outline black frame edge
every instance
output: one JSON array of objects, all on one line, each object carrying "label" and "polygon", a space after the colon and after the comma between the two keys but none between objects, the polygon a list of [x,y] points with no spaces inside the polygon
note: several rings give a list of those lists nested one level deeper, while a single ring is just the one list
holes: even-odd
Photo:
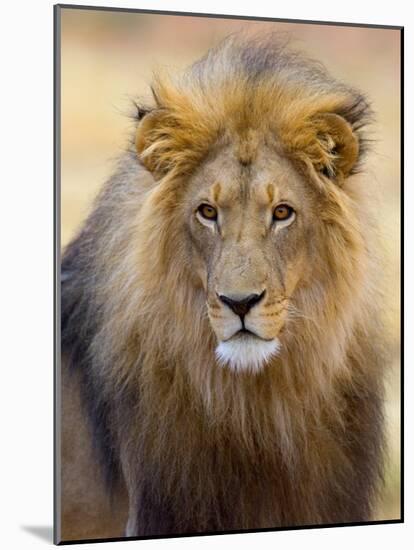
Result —
[{"label": "black frame edge", "polygon": [[321,529],[328,529],[342,527],[362,527],[374,525],[381,525],[398,524],[405,523],[401,519],[383,520],[369,522],[353,523],[328,524],[322,525],[310,525],[287,527],[271,528],[244,530],[207,532],[166,535],[160,535],[136,537],[124,537],[76,540],[64,541],[57,543],[63,546],[77,544],[87,544],[96,543],[134,541],[144,540],[173,539],[200,537],[220,535],[228,535],[256,533],[267,533],[265,532],[276,533],[286,531],[295,531]]},{"label": "black frame edge", "polygon": [[61,477],[60,458],[60,437],[61,425],[59,412],[60,410],[60,225],[61,221],[60,198],[61,146],[61,126],[60,122],[61,116],[61,31],[61,9],[60,5],[53,5],[53,12],[53,147],[53,203],[54,207],[53,220],[53,256],[54,260],[53,271],[53,305],[54,311],[53,366],[53,455],[53,477],[54,481],[53,494],[53,541],[55,545],[61,544],[61,519],[60,484]]},{"label": "black frame edge", "polygon": [[404,449],[404,406],[405,402],[404,387],[405,362],[404,347],[405,336],[404,323],[404,267],[405,263],[404,252],[404,224],[405,220],[404,197],[404,186],[405,178],[404,165],[405,161],[404,148],[404,135],[405,131],[404,116],[405,107],[404,54],[405,43],[404,28],[400,28],[400,33],[400,121],[400,189],[401,193],[400,200],[400,301],[400,348],[401,352],[400,361],[400,459],[400,512],[401,520],[404,524],[405,508],[404,471],[405,464]]}]

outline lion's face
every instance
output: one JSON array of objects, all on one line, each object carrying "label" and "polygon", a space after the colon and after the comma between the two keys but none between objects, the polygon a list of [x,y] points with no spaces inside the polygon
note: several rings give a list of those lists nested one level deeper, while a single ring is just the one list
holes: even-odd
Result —
[{"label": "lion's face", "polygon": [[281,336],[288,316],[291,297],[299,283],[305,284],[311,260],[309,249],[315,220],[311,204],[314,199],[305,181],[288,160],[262,147],[253,164],[243,165],[231,146],[204,164],[189,182],[186,203],[186,215],[189,227],[191,255],[193,267],[202,282],[205,291],[209,320],[218,341],[216,356],[220,362],[236,370],[259,370],[273,356],[278,354],[281,344]]}]

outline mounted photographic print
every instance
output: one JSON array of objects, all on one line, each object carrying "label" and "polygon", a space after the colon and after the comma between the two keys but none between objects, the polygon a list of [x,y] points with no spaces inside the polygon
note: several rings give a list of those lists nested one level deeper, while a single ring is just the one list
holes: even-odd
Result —
[{"label": "mounted photographic print", "polygon": [[55,543],[70,543],[395,522],[401,522],[401,398],[400,339],[401,84],[402,28],[88,7],[55,6],[56,327],[55,422]]}]

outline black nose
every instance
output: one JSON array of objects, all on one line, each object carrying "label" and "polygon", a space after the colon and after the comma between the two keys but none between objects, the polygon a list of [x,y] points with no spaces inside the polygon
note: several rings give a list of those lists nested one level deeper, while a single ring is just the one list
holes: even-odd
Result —
[{"label": "black nose", "polygon": [[224,295],[218,295],[220,300],[230,308],[235,314],[239,316],[243,319],[246,314],[250,311],[250,309],[260,301],[261,301],[265,293],[265,290],[260,294],[251,294],[242,299],[236,300]]}]

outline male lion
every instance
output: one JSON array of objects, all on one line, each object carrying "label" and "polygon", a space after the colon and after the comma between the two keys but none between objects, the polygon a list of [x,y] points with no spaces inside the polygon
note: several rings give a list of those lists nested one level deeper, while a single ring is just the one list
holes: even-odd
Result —
[{"label": "male lion", "polygon": [[[264,39],[229,38],[178,78],[156,77],[152,85],[154,104],[139,108],[134,142],[98,198],[92,213],[64,254],[62,265],[63,439],[62,464],[62,539],[128,536],[149,536],[366,521],[371,519],[383,463],[382,379],[386,356],[380,317],[375,244],[365,190],[358,174],[366,147],[363,130],[372,113],[361,93],[333,79],[320,65],[284,47],[273,35]],[[100,485],[99,463],[107,483]]]}]

